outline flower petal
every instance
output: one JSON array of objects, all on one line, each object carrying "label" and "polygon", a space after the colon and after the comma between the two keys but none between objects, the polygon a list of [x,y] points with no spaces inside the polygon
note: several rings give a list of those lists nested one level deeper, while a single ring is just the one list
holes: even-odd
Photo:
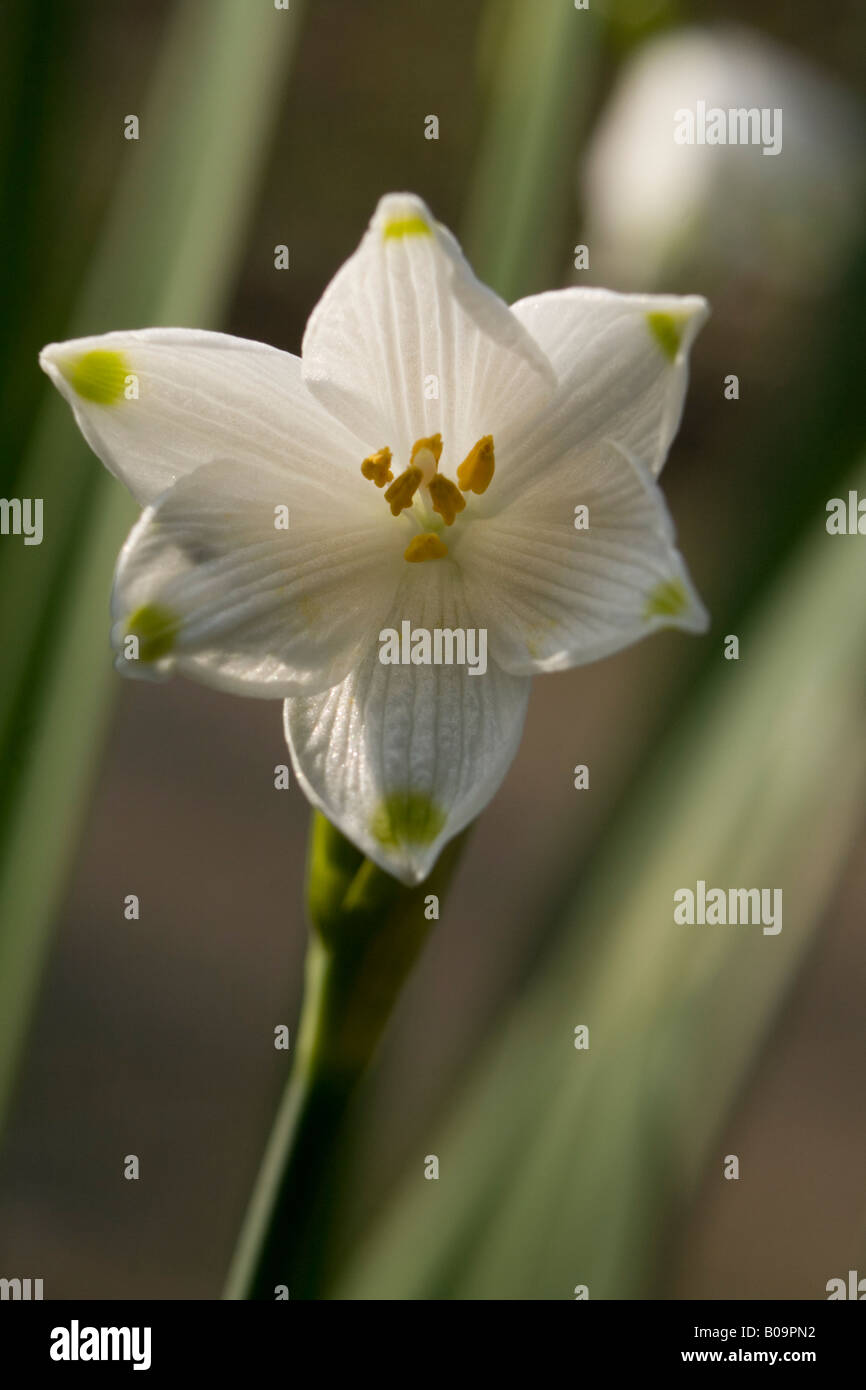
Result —
[{"label": "flower petal", "polygon": [[[497,662],[516,675],[561,670],[603,657],[666,625],[703,632],[709,620],[673,541],[673,529],[662,494],[645,467],[609,440],[588,454],[570,454],[518,500],[494,517],[478,521],[467,531],[456,554],[479,621],[488,624],[491,650]],[[577,508],[587,508],[588,527],[577,529],[584,518]]]},{"label": "flower petal", "polygon": [[615,439],[658,475],[680,421],[687,384],[688,351],[709,312],[705,300],[697,296],[623,295],[600,289],[574,288],[531,296],[516,303],[512,311],[537,340],[558,372],[557,394],[540,420],[526,423],[498,451],[500,470],[496,486],[485,500],[486,511],[506,504],[532,479],[577,445],[587,449],[604,438]]},{"label": "flower petal", "polygon": [[316,490],[288,480],[284,469],[231,461],[205,465],[179,481],[143,514],[120,554],[112,603],[118,668],[131,675],[161,675],[175,669],[208,685],[242,694],[274,698],[326,688],[339,681],[376,634],[406,567],[401,554],[409,531],[381,510],[377,525],[338,495],[327,508]]},{"label": "flower petal", "polygon": [[[340,685],[318,696],[287,700],[285,712],[286,734],[296,774],[307,797],[377,864],[408,885],[424,880],[444,845],[479,814],[497,790],[519,744],[531,682],[510,676],[491,663],[483,674],[470,674],[467,666],[427,665],[382,665],[377,641]],[[472,625],[459,581],[449,560],[422,565],[406,579],[386,625],[398,632],[407,619],[415,629],[466,628]]]},{"label": "flower petal", "polygon": [[401,468],[407,465],[414,440],[440,433],[444,442],[443,470],[451,474],[480,437],[503,428],[511,419],[534,416],[552,396],[556,377],[542,349],[499,298],[475,278],[450,232],[435,222],[422,200],[405,193],[383,197],[358,249],[335,276],[309,320],[302,348],[304,379],[323,404],[375,448],[389,445]]},{"label": "flower petal", "polygon": [[150,503],[178,478],[206,463],[231,456],[241,462],[262,461],[307,475],[314,473],[331,487],[356,474],[364,452],[362,444],[315,401],[302,382],[300,359],[262,344],[222,334],[179,329],[151,329],[132,332],[116,332],[49,345],[40,353],[40,364],[70,404],[83,435],[111,472],[122,480],[142,505]]}]

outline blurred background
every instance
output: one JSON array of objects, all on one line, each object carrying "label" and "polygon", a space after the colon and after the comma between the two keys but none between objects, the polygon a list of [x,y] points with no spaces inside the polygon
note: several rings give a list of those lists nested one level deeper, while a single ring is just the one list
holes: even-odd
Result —
[{"label": "blurred background", "polygon": [[[862,73],[866,12],[850,0],[801,7],[770,0],[594,0],[586,12],[566,0],[290,0],[87,0],[6,0],[0,46],[4,313],[0,324],[2,496],[44,498],[44,544],[0,536],[0,1275],[43,1278],[46,1298],[217,1298],[286,1072],[273,1027],[296,1024],[305,940],[302,883],[309,809],[297,788],[274,790],[274,765],[286,761],[278,705],[233,699],[178,680],[162,687],[121,682],[110,665],[108,600],[113,562],[135,510],[88,449],[35,363],[42,344],[69,336],[160,324],[217,327],[298,353],[306,317],[387,190],[415,190],[460,237],[479,275],[508,298],[568,284],[707,294],[714,313],[696,345],[684,420],[662,479],[687,562],[714,620],[703,639],[668,633],[600,664],[536,681],[521,753],[474,834],[433,935],[355,1108],[321,1297],[408,1299],[568,1299],[584,1284],[591,1298],[823,1299],[828,1279],[866,1268],[866,953],[863,934],[866,885],[866,538],[826,534],[826,501],[866,489],[861,328],[866,301]],[[701,878],[714,885],[783,888],[784,930],[674,926],[671,894]],[[672,112],[696,104],[783,109],[783,150],[675,145]],[[123,1179],[125,1155],[139,1156],[140,1181]],[[590,789],[574,790],[575,764],[590,766]],[[424,1180],[426,1155],[440,1157],[439,1182]],[[127,115],[140,116],[140,140],[123,138]],[[123,918],[129,893],[140,897],[140,921]],[[727,635],[739,636],[739,661],[723,658]],[[739,1156],[739,1180],[724,1179],[726,1155]],[[273,267],[278,244],[290,247],[290,269]],[[424,138],[427,115],[439,116],[439,140]]]}]

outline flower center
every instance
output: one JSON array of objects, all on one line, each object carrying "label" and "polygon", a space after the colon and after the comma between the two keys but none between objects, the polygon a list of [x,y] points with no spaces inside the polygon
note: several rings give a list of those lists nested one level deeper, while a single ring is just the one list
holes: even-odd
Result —
[{"label": "flower center", "polygon": [[361,464],[361,474],[381,489],[388,485],[383,496],[395,518],[411,510],[420,530],[411,540],[404,553],[406,562],[414,563],[447,557],[448,548],[439,532],[442,528],[432,529],[434,512],[448,528],[466,507],[465,493],[483,494],[492,480],[495,467],[494,444],[492,434],[479,439],[457,469],[457,483],[437,471],[444,445],[439,433],[432,436],[419,438],[413,445],[408,466],[395,478],[391,468],[392,451],[386,446],[365,458]]}]

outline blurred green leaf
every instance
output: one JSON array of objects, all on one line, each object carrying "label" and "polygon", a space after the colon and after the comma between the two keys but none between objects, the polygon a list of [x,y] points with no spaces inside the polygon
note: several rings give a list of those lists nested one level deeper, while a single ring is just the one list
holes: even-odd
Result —
[{"label": "blurred green leaf", "polygon": [[567,219],[574,205],[579,138],[598,76],[596,65],[600,26],[593,11],[579,11],[561,0],[534,0],[530,6],[519,0],[488,0],[483,22],[489,90],[486,116],[465,218],[463,246],[478,275],[509,301],[560,282],[567,244]]},{"label": "blurred green leaf", "polygon": [[[4,1112],[45,955],[49,931],[74,846],[76,824],[93,775],[112,682],[108,635],[108,595],[114,560],[136,510],[120,485],[108,477],[80,439],[65,405],[46,384],[45,403],[21,477],[21,495],[44,498],[45,538],[41,547],[5,546],[0,554],[0,646],[4,652],[4,680],[0,693],[0,1120]],[[298,0],[287,13],[251,0],[187,0],[177,9],[141,120],[141,136],[125,152],[125,168],[77,310],[58,337],[164,324],[216,325],[225,307],[244,230],[302,21],[304,5]],[[122,120],[114,111],[105,117],[116,122],[122,140]]]},{"label": "blurred green leaf", "polygon": [[[441,1161],[438,1184],[413,1176],[332,1291],[340,1299],[570,1299],[577,1284],[588,1285],[592,1299],[658,1296],[662,1259],[675,1217],[694,1195],[717,1135],[802,961],[854,838],[866,788],[864,553],[856,538],[827,536],[822,513],[755,619],[741,635],[740,661],[726,662],[718,640],[719,674],[675,731],[655,771],[638,790],[618,835],[609,839],[572,909],[565,936],[512,1016],[505,1019],[446,1128],[428,1142]],[[760,926],[677,926],[673,920],[673,893],[700,880],[717,887],[782,887],[785,917],[780,935],[764,935]],[[590,1050],[575,1051],[572,1032],[579,1023],[590,1027]],[[849,484],[866,492],[866,473]]]}]

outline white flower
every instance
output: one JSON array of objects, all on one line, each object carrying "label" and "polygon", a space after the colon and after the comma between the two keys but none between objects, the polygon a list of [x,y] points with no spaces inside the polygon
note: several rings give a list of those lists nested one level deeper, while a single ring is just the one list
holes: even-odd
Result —
[{"label": "white flower", "polygon": [[[474,278],[455,241],[415,196],[383,197],[359,248],[331,282],[308,322],[301,358],[231,336],[177,329],[114,333],[46,347],[40,362],[68,401],[89,444],[146,508],[120,554],[113,593],[113,639],[122,669],[181,672],[220,689],[261,697],[286,697],[285,726],[296,774],[308,798],[374,861],[408,884],[425,878],[441,849],[493,796],[518,748],[532,673],[559,670],[609,654],[664,625],[703,630],[706,616],[673,543],[672,525],[655,479],[676,430],[685,396],[687,351],[707,312],[704,300],[567,290],[531,296],[510,308]],[[380,631],[486,629],[490,662],[484,675],[456,665],[382,665]],[[575,529],[576,507],[588,508],[589,528]]]},{"label": "white flower", "polygon": [[[862,111],[842,85],[763,34],[739,25],[674,29],[641,46],[623,68],[593,136],[584,168],[583,193],[588,215],[586,240],[592,249],[594,271],[626,287],[695,278],[701,283],[774,285],[780,292],[802,296],[819,292],[842,268],[861,227],[864,186],[864,124]],[[762,144],[681,144],[674,138],[677,111],[696,112],[699,102],[708,110],[764,113],[779,146],[777,154],[765,158]]]}]

